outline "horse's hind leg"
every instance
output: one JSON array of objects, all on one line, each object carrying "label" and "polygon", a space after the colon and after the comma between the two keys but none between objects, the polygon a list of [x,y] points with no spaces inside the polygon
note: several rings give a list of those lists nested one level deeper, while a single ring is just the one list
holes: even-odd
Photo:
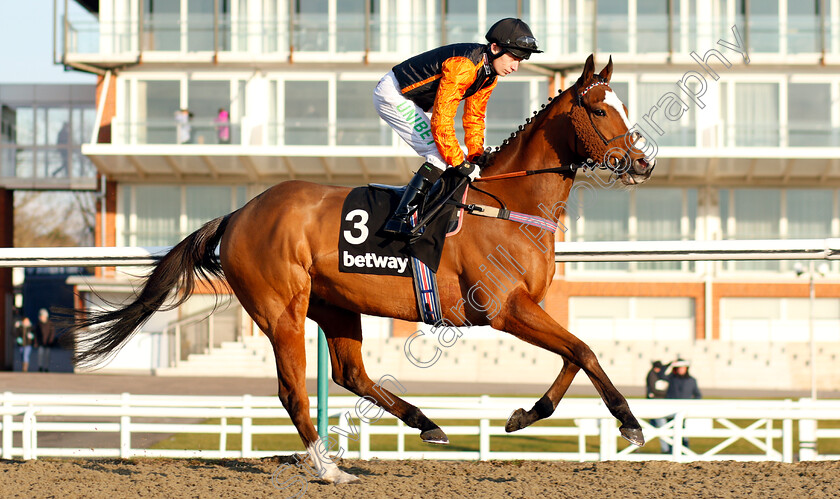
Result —
[{"label": "horse's hind leg", "polygon": [[527,411],[521,408],[517,409],[509,418],[505,427],[506,432],[513,432],[526,427],[537,421],[551,416],[573,380],[580,368],[564,357],[563,359],[564,363],[560,373],[554,382],[542,398],[537,401],[531,410]]},{"label": "horse's hind leg", "polygon": [[[588,376],[609,410],[621,423],[620,431],[622,436],[634,445],[644,445],[644,439],[640,425],[630,410],[626,400],[615,387],[601,367],[594,353],[586,344],[557,323],[522,290],[513,292],[508,299],[503,323],[500,328],[530,343],[558,354],[583,370]],[[557,385],[565,390],[568,386],[564,378]],[[566,370],[570,383],[573,372]]]},{"label": "horse's hind leg", "polygon": [[416,407],[399,398],[379,384],[374,384],[367,374],[363,363],[361,351],[362,338],[361,319],[360,314],[330,305],[312,303],[310,307],[309,316],[321,326],[324,331],[330,350],[333,381],[359,396],[371,398],[376,404],[403,421],[407,426],[421,430],[421,440],[429,443],[448,444],[448,438],[443,431]]},{"label": "horse's hind leg", "polygon": [[274,312],[269,308],[266,312],[270,320],[258,314],[252,315],[257,323],[269,337],[275,354],[278,382],[278,395],[284,407],[289,414],[320,477],[329,482],[344,483],[358,480],[356,476],[343,472],[326,454],[329,448],[320,440],[309,414],[310,405],[305,382],[305,366],[306,362],[304,332],[305,313],[308,303],[308,289],[306,292],[296,295],[284,309]]}]

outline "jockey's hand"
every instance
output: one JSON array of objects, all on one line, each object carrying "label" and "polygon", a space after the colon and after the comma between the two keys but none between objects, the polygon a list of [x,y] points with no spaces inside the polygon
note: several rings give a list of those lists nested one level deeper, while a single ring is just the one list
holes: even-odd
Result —
[{"label": "jockey's hand", "polygon": [[464,160],[461,164],[455,167],[456,173],[466,178],[471,182],[478,178],[480,173],[480,169],[479,166],[466,160]]}]

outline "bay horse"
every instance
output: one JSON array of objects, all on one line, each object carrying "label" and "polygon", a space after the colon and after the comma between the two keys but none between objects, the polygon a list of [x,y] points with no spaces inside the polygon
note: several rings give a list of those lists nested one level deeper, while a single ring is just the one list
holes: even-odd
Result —
[{"label": "bay horse", "polygon": [[[323,329],[330,351],[333,381],[361,397],[367,397],[420,433],[424,442],[449,443],[445,433],[417,408],[370,381],[363,364],[361,314],[420,321],[411,279],[395,276],[339,273],[338,241],[341,206],[350,189],[289,180],[267,190],[235,212],[209,222],[175,246],[155,266],[136,297],[129,304],[112,311],[93,312],[77,321],[71,333],[77,365],[93,365],[111,356],[158,309],[177,306],[188,298],[200,277],[227,283],[242,305],[271,342],[276,361],[279,398],[292,419],[307,450],[325,481],[340,483],[356,480],[317,450],[318,435],[309,415],[309,403],[305,383],[304,321],[308,316]],[[539,238],[542,250],[514,222],[467,216],[458,235],[450,237],[443,251],[437,275],[444,320],[452,326],[488,325],[561,356],[564,362],[561,371],[543,397],[530,410],[516,409],[505,428],[513,432],[551,415],[580,368],[585,372],[613,415],[621,422],[620,434],[635,445],[645,442],[639,423],[587,345],[554,320],[538,305],[546,295],[555,273],[553,234],[544,230]],[[487,194],[470,189],[466,203],[494,203],[491,195],[505,201],[509,209],[537,216],[548,205],[559,218],[575,178],[576,170],[561,167],[590,160],[608,166],[628,186],[648,180],[655,164],[626,139],[630,136],[626,110],[609,86],[613,65],[611,60],[597,75],[590,55],[577,82],[554,98],[488,157],[482,174],[486,180],[482,185]],[[484,276],[487,268],[479,264],[502,243],[518,266],[507,284],[500,281],[492,292],[500,307],[491,317],[466,294]],[[523,175],[525,166],[545,171],[545,175]],[[173,290],[179,295],[167,301]]]}]

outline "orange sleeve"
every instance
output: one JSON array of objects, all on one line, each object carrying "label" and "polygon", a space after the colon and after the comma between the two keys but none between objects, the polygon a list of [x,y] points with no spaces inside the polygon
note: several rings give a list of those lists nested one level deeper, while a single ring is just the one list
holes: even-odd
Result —
[{"label": "orange sleeve", "polygon": [[475,81],[476,65],[466,57],[453,57],[446,60],[442,66],[442,75],[436,95],[431,120],[432,134],[439,151],[448,165],[456,166],[464,162],[464,155],[455,135],[454,122],[458,106],[468,88]]},{"label": "orange sleeve", "polygon": [[471,96],[465,102],[465,108],[463,118],[463,125],[465,132],[465,142],[468,152],[468,157],[480,156],[484,150],[486,109],[488,100],[493,90],[498,82],[497,78],[491,85],[482,89]]}]

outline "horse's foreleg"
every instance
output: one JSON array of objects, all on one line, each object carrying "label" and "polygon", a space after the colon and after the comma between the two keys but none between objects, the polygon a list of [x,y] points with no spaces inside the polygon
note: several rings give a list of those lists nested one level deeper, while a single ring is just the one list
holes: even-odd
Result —
[{"label": "horse's foreleg", "polygon": [[539,420],[547,418],[552,415],[558,404],[564,395],[580,368],[577,365],[570,363],[568,359],[563,358],[564,364],[560,373],[554,382],[542,398],[537,401],[531,410],[527,411],[521,408],[517,409],[510,417],[507,422],[505,428],[506,432],[513,432],[528,426]]},{"label": "horse's foreleg", "polygon": [[[610,411],[621,423],[620,432],[625,439],[636,445],[644,445],[644,439],[640,425],[632,413],[626,400],[610,381],[591,349],[583,342],[557,323],[522,290],[512,292],[508,300],[503,323],[504,330],[530,343],[558,354],[583,370],[587,375]],[[565,391],[573,375],[571,371],[564,369],[569,377],[567,384],[562,372],[555,384]]]},{"label": "horse's foreleg", "polygon": [[310,306],[309,316],[319,324],[324,331],[330,351],[333,381],[359,396],[371,399],[379,406],[401,420],[410,427],[421,430],[421,440],[429,443],[448,444],[448,437],[438,426],[424,415],[421,410],[398,397],[379,384],[374,384],[365,371],[361,352],[362,334],[360,314],[348,311],[344,309],[323,304],[317,305]]},{"label": "horse's foreleg", "polygon": [[296,296],[286,308],[275,313],[269,312],[270,318],[266,319],[260,316],[252,316],[270,339],[275,357],[278,382],[278,396],[293,422],[320,478],[333,483],[345,483],[354,481],[358,478],[341,470],[327,455],[330,447],[321,441],[309,415],[309,400],[306,388],[305,377],[306,358],[305,353],[304,323],[308,292]]}]

